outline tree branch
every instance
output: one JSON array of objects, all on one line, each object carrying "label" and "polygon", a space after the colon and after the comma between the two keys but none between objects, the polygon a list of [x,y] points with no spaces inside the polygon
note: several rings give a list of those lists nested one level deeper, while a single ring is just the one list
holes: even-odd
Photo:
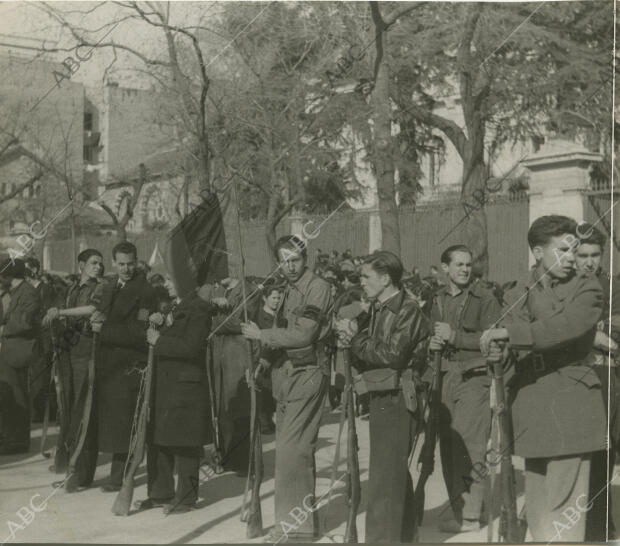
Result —
[{"label": "tree branch", "polygon": [[457,150],[457,151],[462,158],[465,153],[465,149],[467,141],[467,137],[461,128],[453,121],[433,113],[422,107],[415,105],[411,105],[404,111],[408,112],[419,121],[436,128],[443,132],[450,140]]}]

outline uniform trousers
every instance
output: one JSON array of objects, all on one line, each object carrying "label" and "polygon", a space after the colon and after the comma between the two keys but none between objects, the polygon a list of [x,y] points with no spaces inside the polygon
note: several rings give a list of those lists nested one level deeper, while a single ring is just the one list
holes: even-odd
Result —
[{"label": "uniform trousers", "polygon": [[[148,482],[147,489],[148,497],[155,500],[170,502],[175,505],[194,505],[198,497],[199,473],[200,458],[202,451],[201,446],[163,446],[151,443],[148,447],[147,456],[147,470]],[[174,473],[175,467],[178,474],[178,479],[175,491]]]},{"label": "uniform trousers", "polygon": [[316,470],[314,457],[320,424],[329,385],[329,379],[318,366],[305,369],[294,369],[286,365],[273,371],[273,393],[277,400],[276,419],[275,488],[275,534],[286,535],[293,538],[308,539],[318,536],[318,519],[315,511],[300,523],[292,514],[314,506]]},{"label": "uniform trousers", "polygon": [[491,379],[486,374],[462,373],[454,369],[445,373],[443,381],[439,436],[442,471],[450,502],[455,517],[459,522],[463,519],[477,520],[480,518],[485,488],[485,482],[480,476],[476,469],[486,462],[486,453],[491,424],[490,393]]},{"label": "uniform trousers", "polygon": [[590,454],[547,458],[525,458],[525,501],[528,527],[535,542],[584,542],[585,526],[588,507],[588,494],[590,467]]},{"label": "uniform trousers", "polygon": [[2,434],[5,446],[28,450],[30,443],[30,411],[29,388],[29,373],[27,367],[15,368],[5,363],[0,363],[0,414],[2,422]]},{"label": "uniform trousers", "polygon": [[367,492],[367,508],[365,534],[365,543],[402,543],[414,541],[415,532],[413,483],[408,466],[408,462],[416,427],[416,418],[407,410],[401,391],[370,392],[369,421],[370,445],[369,478]]},{"label": "uniform trousers", "polygon": [[[88,371],[89,357],[71,357],[73,385],[73,390],[75,398],[71,413],[71,418],[69,438],[69,446],[71,450],[75,449],[79,438],[80,426],[84,418],[84,412],[88,390]],[[98,435],[96,419],[97,418],[96,401],[93,392],[93,399],[83,446],[76,462],[75,471],[77,475],[77,483],[82,487],[88,487],[92,484],[96,469],[98,453]]]}]

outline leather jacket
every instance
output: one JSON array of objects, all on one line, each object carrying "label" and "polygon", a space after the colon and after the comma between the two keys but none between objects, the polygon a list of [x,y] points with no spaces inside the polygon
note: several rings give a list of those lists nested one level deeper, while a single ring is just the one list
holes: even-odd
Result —
[{"label": "leather jacket", "polygon": [[371,307],[371,316],[368,328],[360,332],[352,339],[351,346],[352,353],[359,361],[353,364],[361,371],[369,391],[398,390],[401,372],[407,368],[413,360],[415,368],[425,361],[425,344],[420,344],[431,335],[430,325],[417,303],[401,289],[396,294],[384,302]]}]

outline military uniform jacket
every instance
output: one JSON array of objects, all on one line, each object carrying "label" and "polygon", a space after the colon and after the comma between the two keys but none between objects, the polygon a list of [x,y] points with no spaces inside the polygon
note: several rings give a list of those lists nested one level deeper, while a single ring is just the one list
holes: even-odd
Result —
[{"label": "military uniform jacket", "polygon": [[207,443],[208,419],[208,389],[205,364],[206,341],[211,325],[211,306],[195,295],[183,300],[174,311],[172,324],[163,328],[154,349],[155,357],[155,382],[154,397],[151,406],[154,412],[153,440],[155,444],[166,446],[200,446]]},{"label": "military uniform jacket", "polygon": [[0,366],[9,366],[15,368],[24,368],[34,363],[40,356],[40,336],[41,302],[36,290],[24,279],[19,285],[10,291],[10,302],[2,318],[3,330],[0,348]]},{"label": "military uniform jacket", "polygon": [[577,274],[566,282],[554,283],[549,275],[543,275],[539,268],[534,268],[527,277],[503,295],[506,303],[505,316],[500,323],[509,333],[510,345],[516,359],[516,373],[509,385],[511,391],[515,454],[526,458],[567,456],[604,449],[606,430],[604,408],[600,382],[595,372],[585,362],[592,345],[596,326],[603,305],[601,288],[597,278]]},{"label": "military uniform jacket", "polygon": [[449,287],[440,287],[434,297],[430,315],[432,324],[438,321],[449,323],[453,328],[453,339],[448,342],[446,353],[448,362],[443,369],[450,370],[457,369],[461,371],[465,371],[486,366],[486,360],[480,351],[480,337],[483,331],[492,327],[499,318],[501,313],[501,307],[497,299],[490,290],[485,289],[478,284],[471,284],[465,291],[464,299],[456,317],[446,317],[444,311],[444,303],[449,291]]},{"label": "military uniform jacket", "polygon": [[287,324],[287,328],[273,328],[261,331],[261,341],[268,346],[287,349],[287,354],[294,367],[319,365],[326,361],[320,342],[326,341],[331,327],[330,315],[333,304],[330,285],[307,268],[300,278],[295,282],[289,283],[285,291],[282,315]]},{"label": "military uniform jacket", "polygon": [[95,306],[107,316],[99,335],[99,344],[96,365],[96,384],[98,400],[99,446],[102,452],[127,453],[135,407],[141,376],[138,371],[146,364],[148,349],[146,338],[146,330],[148,326],[148,316],[157,309],[153,290],[141,274],[137,274],[121,288],[116,275],[101,282],[93,295]]}]

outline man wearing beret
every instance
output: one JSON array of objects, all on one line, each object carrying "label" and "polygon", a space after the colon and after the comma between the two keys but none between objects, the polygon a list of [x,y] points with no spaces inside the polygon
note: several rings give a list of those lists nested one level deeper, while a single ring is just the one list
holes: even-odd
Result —
[{"label": "man wearing beret", "polygon": [[10,303],[2,318],[0,350],[0,410],[4,443],[0,448],[0,456],[28,452],[30,441],[30,408],[28,376],[30,367],[40,358],[40,323],[41,303],[36,291],[25,279],[25,262],[19,259],[5,259],[0,265],[0,284],[10,295]]}]

